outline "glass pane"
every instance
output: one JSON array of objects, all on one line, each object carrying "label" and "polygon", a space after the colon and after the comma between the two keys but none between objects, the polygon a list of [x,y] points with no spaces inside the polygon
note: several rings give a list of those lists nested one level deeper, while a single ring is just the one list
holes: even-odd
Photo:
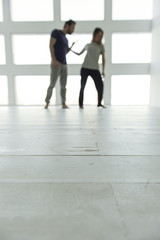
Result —
[{"label": "glass pane", "polygon": [[2,0],[0,0],[0,22],[4,21],[3,20],[3,13]]},{"label": "glass pane", "polygon": [[53,19],[53,0],[11,0],[11,19],[14,21],[52,21]]},{"label": "glass pane", "polygon": [[0,76],[0,105],[7,105],[8,103],[8,87],[7,76]]},{"label": "glass pane", "polygon": [[[80,52],[84,47],[87,44],[91,42],[92,38],[92,34],[75,34],[71,35],[67,35],[68,40],[69,42],[69,46],[71,46],[72,42],[76,42],[72,49],[76,52]],[[83,63],[84,58],[85,58],[86,53],[85,51],[82,55],[78,56],[75,54],[71,52],[70,51],[67,55],[67,63],[70,64],[79,64]]]},{"label": "glass pane", "polygon": [[112,76],[111,85],[111,104],[114,105],[145,105],[149,104],[150,86],[150,76],[148,75],[115,75],[117,76]]},{"label": "glass pane", "polygon": [[[45,99],[47,91],[50,81],[50,76],[16,76],[15,79],[16,98],[16,104],[21,105],[44,105],[45,103]],[[55,88],[53,91],[53,95],[51,100],[51,104],[55,104],[55,98],[56,100],[55,92]]]},{"label": "glass pane", "polygon": [[150,63],[151,61],[151,34],[145,33],[147,34],[113,34],[112,37],[112,62],[115,63]]},{"label": "glass pane", "polygon": [[[92,38],[92,34],[75,34],[71,35],[67,35],[68,40],[69,42],[69,46],[71,46],[72,42],[76,42],[76,43],[73,47],[72,49],[76,52],[80,52],[84,47],[87,44],[91,42]],[[82,64],[86,55],[87,52],[84,52],[82,55],[78,56],[75,54],[71,52],[70,51],[68,55],[67,53],[67,63],[70,64]],[[102,59],[100,56],[99,63],[102,63]],[[103,45],[104,43],[104,38],[103,40]]]},{"label": "glass pane", "polygon": [[[78,105],[78,101],[80,88],[80,81],[81,77],[76,75],[75,76],[71,75],[73,76],[68,76],[67,85],[67,95],[66,93],[67,104],[76,105]],[[93,81],[91,77],[89,77],[87,81],[87,82],[84,93],[84,104],[93,105],[97,105],[97,92]]]},{"label": "glass pane", "polygon": [[40,35],[14,35],[12,36],[13,54],[13,58],[14,64],[24,65],[27,64],[31,65],[34,64],[49,64],[51,60],[49,46],[50,36],[48,35],[42,35],[38,34]]},{"label": "glass pane", "polygon": [[135,20],[148,19],[152,19],[152,4],[153,0],[111,0],[113,1],[112,6],[112,16],[113,20]]},{"label": "glass pane", "polygon": [[6,60],[5,49],[5,43],[4,36],[2,35],[0,35],[0,63],[1,65],[6,64]]},{"label": "glass pane", "polygon": [[64,21],[70,19],[83,21],[88,20],[104,20],[104,0],[65,0],[61,0],[61,19]]}]

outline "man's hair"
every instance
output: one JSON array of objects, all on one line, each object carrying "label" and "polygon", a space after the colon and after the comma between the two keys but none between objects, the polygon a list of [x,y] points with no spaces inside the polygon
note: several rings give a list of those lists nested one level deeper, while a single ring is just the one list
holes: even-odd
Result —
[{"label": "man's hair", "polygon": [[67,25],[71,26],[73,23],[75,26],[76,22],[70,19],[71,20],[66,21],[64,25],[65,28],[66,26]]}]

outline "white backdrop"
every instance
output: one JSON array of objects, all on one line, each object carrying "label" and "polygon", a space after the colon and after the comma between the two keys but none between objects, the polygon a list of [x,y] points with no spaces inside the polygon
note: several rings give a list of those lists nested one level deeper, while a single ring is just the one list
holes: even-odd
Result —
[{"label": "white backdrop", "polygon": [[[8,104],[11,105],[21,104],[16,102],[17,96],[16,98],[15,76],[50,76],[49,55],[49,36],[51,31],[55,28],[63,29],[64,20],[77,10],[77,22],[75,34],[73,38],[79,35],[90,35],[95,27],[100,27],[104,30],[106,63],[104,98],[105,104],[110,105],[111,103],[111,79],[112,75],[150,75],[150,61],[151,37],[141,39],[142,45],[146,46],[144,49],[135,46],[133,39],[131,47],[127,46],[126,47],[128,53],[128,48],[133,51],[133,47],[138,55],[140,50],[147,53],[147,61],[135,62],[134,61],[128,62],[112,63],[112,34],[131,34],[145,34],[147,35],[151,33],[152,20],[151,7],[149,12],[148,9],[151,5],[152,0],[141,0],[137,1],[133,0],[127,0],[132,8],[132,12],[131,19],[126,15],[124,5],[125,4],[119,4],[119,13],[117,13],[117,8],[112,9],[112,0],[107,0],[101,1],[97,0],[86,0],[81,10],[79,5],[83,1],[59,0],[39,0],[37,4],[37,0],[2,0],[3,6],[3,12],[0,18],[0,36],[5,37],[5,46],[6,64],[0,64],[0,75],[7,76],[8,82]],[[73,61],[70,55],[70,63],[68,67],[70,77],[76,75],[76,79],[79,74],[81,63],[75,62],[80,60]],[[37,54],[42,51],[43,56],[42,61],[36,64],[36,60],[32,54],[34,55],[30,46],[31,42],[35,43]],[[26,13],[27,9],[25,2],[29,5],[30,1],[36,10],[30,12],[30,15],[23,15],[23,6]],[[17,55],[19,50],[19,53],[28,54],[28,51],[32,51],[30,65],[26,57],[21,61],[21,55]],[[125,49],[125,43],[122,47],[117,39],[117,45],[115,41],[114,43],[118,50],[118,44],[122,53],[126,54]],[[57,83],[56,92],[56,104],[60,104],[59,90],[59,86]],[[137,7],[141,9],[141,20],[136,14],[136,9]],[[68,2],[68,9],[71,9],[71,13],[66,9],[65,5],[61,6],[64,2]],[[46,42],[47,46],[39,46],[42,39]],[[83,8],[85,8],[85,21],[82,21],[81,16],[83,17]],[[121,3],[125,0],[113,0],[113,5],[115,5],[117,1]],[[102,14],[89,14],[94,12],[97,5],[96,12]],[[77,2],[77,6],[72,6],[72,2]],[[17,45],[20,40],[22,49]],[[40,36],[39,41],[31,38],[35,36],[37,40]],[[88,6],[88,16],[86,13],[86,9]],[[18,1],[22,3],[21,6],[18,5]],[[135,18],[132,16],[135,10]],[[146,41],[150,41],[147,46],[146,42]],[[148,11],[143,11],[145,7]],[[115,20],[112,19],[112,13],[113,15]],[[21,7],[19,11],[17,6]],[[38,12],[36,17],[35,15],[36,11]],[[148,76],[146,77],[148,85]],[[45,1],[46,5],[42,5]],[[94,19],[96,15],[97,20]],[[46,16],[45,12],[48,11]],[[129,13],[130,9],[127,10]]]}]

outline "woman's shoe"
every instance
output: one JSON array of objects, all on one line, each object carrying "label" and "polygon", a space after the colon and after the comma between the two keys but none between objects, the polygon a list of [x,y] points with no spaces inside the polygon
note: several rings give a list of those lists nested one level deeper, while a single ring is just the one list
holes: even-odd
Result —
[{"label": "woman's shoe", "polygon": [[79,106],[80,109],[84,109],[84,107],[83,106]]},{"label": "woman's shoe", "polygon": [[98,107],[106,108],[107,107],[101,104],[98,104],[97,108]]}]

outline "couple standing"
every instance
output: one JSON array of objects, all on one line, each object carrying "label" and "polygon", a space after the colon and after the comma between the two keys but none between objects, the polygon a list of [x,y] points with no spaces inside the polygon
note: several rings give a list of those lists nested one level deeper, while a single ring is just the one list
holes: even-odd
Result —
[{"label": "couple standing", "polygon": [[59,76],[60,76],[61,95],[62,103],[62,108],[69,108],[66,104],[66,91],[67,75],[67,71],[66,54],[70,51],[78,55],[80,55],[87,51],[87,53],[81,68],[81,87],[79,97],[79,107],[83,109],[83,98],[84,90],[87,80],[88,76],[91,76],[95,84],[98,94],[98,107],[104,107],[101,102],[103,95],[103,84],[101,75],[99,71],[98,61],[101,54],[102,56],[102,76],[104,76],[105,57],[104,52],[104,47],[102,43],[103,33],[102,29],[96,28],[93,33],[93,37],[92,42],[86,45],[83,50],[79,53],[73,51],[72,49],[74,42],[70,48],[68,46],[68,41],[65,34],[72,34],[74,31],[76,23],[72,20],[70,20],[65,23],[63,30],[53,30],[51,34],[50,45],[50,49],[52,61],[51,66],[51,73],[50,84],[47,91],[47,95],[45,101],[46,103],[45,108],[47,109],[49,105],[52,94],[53,89]]}]

